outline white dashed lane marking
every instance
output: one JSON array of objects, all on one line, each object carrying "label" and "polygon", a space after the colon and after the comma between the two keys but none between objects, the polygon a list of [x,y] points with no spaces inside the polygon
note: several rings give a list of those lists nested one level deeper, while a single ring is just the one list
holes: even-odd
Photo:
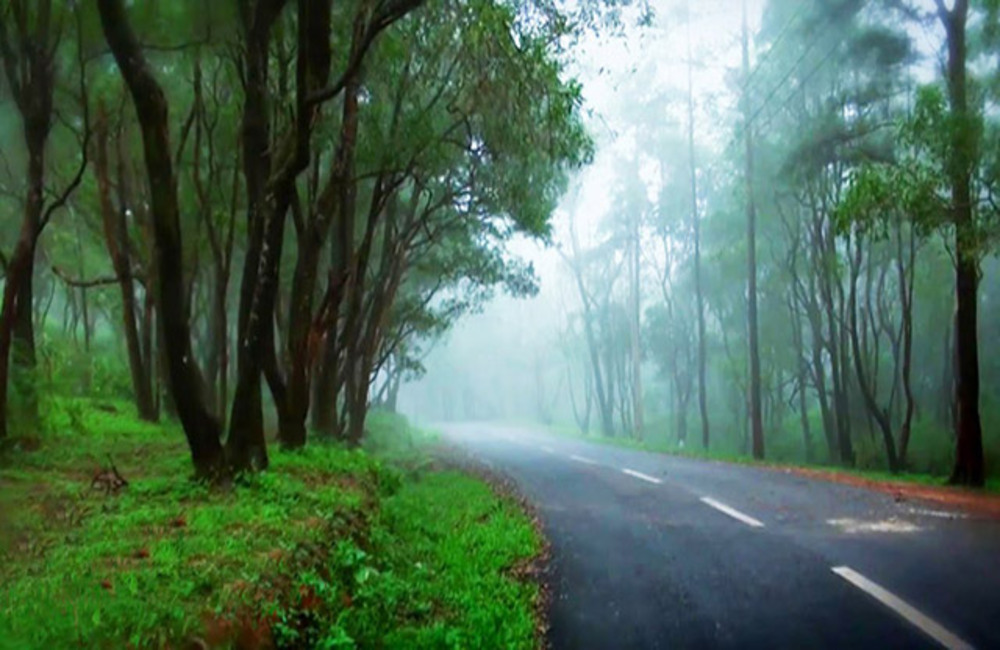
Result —
[{"label": "white dashed lane marking", "polygon": [[833,572],[868,594],[901,616],[913,625],[938,642],[941,646],[950,650],[972,650],[973,646],[960,638],[935,621],[884,588],[848,567],[842,566],[832,568]]},{"label": "white dashed lane marking", "polygon": [[740,512],[735,509],[709,497],[702,497],[701,501],[713,508],[749,526],[759,528],[764,527],[763,523],[756,519]]},{"label": "white dashed lane marking", "polygon": [[597,465],[598,463],[597,461],[581,456],[575,455],[571,455],[570,459],[584,464],[593,465]]},{"label": "white dashed lane marking", "polygon": [[660,484],[663,482],[659,479],[628,468],[625,468],[621,470],[623,473],[633,477],[651,483],[656,484]]}]

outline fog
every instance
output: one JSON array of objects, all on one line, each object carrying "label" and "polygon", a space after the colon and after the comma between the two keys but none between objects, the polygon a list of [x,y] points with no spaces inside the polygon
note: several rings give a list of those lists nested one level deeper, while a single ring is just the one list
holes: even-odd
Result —
[{"label": "fog", "polygon": [[[482,312],[463,319],[425,356],[426,376],[405,386],[400,393],[400,410],[420,421],[486,419],[573,421],[568,382],[576,371],[566,368],[565,332],[580,301],[559,250],[568,249],[571,223],[588,247],[601,240],[601,228],[615,208],[615,169],[623,159],[637,157],[636,141],[661,119],[664,127],[684,128],[683,102],[686,98],[688,45],[697,62],[696,100],[706,118],[697,125],[699,140],[718,146],[737,117],[726,123],[718,113],[735,110],[737,95],[727,91],[726,76],[739,73],[741,8],[739,0],[697,2],[688,25],[686,4],[674,2],[654,4],[654,21],[648,26],[629,24],[621,35],[593,34],[573,47],[568,72],[582,82],[587,124],[598,146],[592,165],[574,175],[571,184],[575,196],[566,196],[553,218],[550,241],[518,240],[512,246],[512,252],[533,264],[541,288],[537,296],[520,300],[499,296],[484,306]],[[749,25],[759,29],[763,1],[747,2]],[[644,174],[656,175],[655,165],[645,160]],[[636,94],[648,105],[637,113]],[[654,178],[647,191],[656,194]]]},{"label": "fog", "polygon": [[[946,36],[929,3],[916,3],[906,18],[876,3],[799,3],[774,1],[747,3],[748,68],[742,68],[742,2],[692,3],[656,3],[650,24],[630,24],[620,34],[589,37],[570,49],[566,72],[582,82],[586,122],[596,147],[592,163],[571,176],[546,240],[518,240],[510,250],[532,264],[540,286],[536,296],[519,300],[499,295],[455,326],[422,357],[426,373],[400,390],[399,408],[421,422],[474,420],[530,424],[552,432],[629,438],[675,450],[693,446],[723,453],[765,455],[775,460],[847,463],[873,468],[909,466],[943,473],[951,462],[954,332],[951,323],[953,236],[947,228],[935,229],[908,207],[870,206],[856,189],[858,176],[883,163],[920,155],[921,143],[893,149],[919,106],[922,88],[941,88]],[[757,346],[750,344],[748,272],[748,212],[754,215]],[[984,254],[981,309],[990,314],[997,285],[994,257]],[[1000,379],[985,360],[983,386]],[[973,64],[984,75],[992,75],[989,56]],[[990,316],[980,316],[981,342],[992,327]],[[984,418],[993,422],[992,398],[984,397]],[[987,433],[987,455],[996,453],[997,437]],[[980,189],[986,196],[993,182],[983,177]],[[989,220],[990,208],[975,218]]]}]

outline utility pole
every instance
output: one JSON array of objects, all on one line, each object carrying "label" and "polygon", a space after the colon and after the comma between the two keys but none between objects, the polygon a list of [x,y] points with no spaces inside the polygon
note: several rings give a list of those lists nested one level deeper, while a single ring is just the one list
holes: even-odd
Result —
[{"label": "utility pole", "polygon": [[749,35],[747,11],[747,1],[743,0],[742,7],[742,58],[744,78],[744,84],[742,100],[744,119],[746,201],[747,223],[748,301],[747,305],[750,384],[750,399],[749,412],[751,421],[752,443],[752,454],[755,459],[763,459],[765,454],[761,409],[761,379],[759,345],[757,289],[756,246],[756,213],[753,184],[753,139],[751,119],[750,90]]},{"label": "utility pole", "polygon": [[704,302],[702,285],[700,239],[700,217],[698,203],[697,169],[695,153],[694,122],[693,72],[694,62],[692,56],[690,0],[687,2],[687,47],[688,69],[688,135],[692,213],[692,221],[694,240],[694,273],[697,310],[698,348],[698,396],[702,433],[703,448],[708,449],[710,445],[710,428],[707,407],[706,384],[706,352]]}]

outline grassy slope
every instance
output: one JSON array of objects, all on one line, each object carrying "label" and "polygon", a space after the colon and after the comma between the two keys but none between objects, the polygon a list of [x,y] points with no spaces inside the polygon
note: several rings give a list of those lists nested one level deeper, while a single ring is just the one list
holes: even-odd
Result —
[{"label": "grassy slope", "polygon": [[[271,470],[228,489],[209,489],[184,479],[191,472],[181,434],[172,427],[139,423],[129,404],[64,400],[53,403],[41,451],[11,453],[0,470],[0,648],[95,647],[177,647],[196,638],[210,647],[273,645],[281,647],[534,647],[536,643],[533,609],[538,587],[518,580],[510,570],[537,555],[542,544],[529,519],[511,502],[497,497],[485,483],[459,473],[436,471],[421,461],[421,448],[403,419],[374,416],[370,427],[381,448],[371,454],[318,443],[299,453],[274,453]],[[115,496],[90,489],[91,478],[108,453],[130,485]]]}]

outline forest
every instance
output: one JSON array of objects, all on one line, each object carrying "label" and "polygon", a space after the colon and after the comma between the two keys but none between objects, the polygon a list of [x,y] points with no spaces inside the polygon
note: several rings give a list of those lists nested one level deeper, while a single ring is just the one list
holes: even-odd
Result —
[{"label": "forest", "polygon": [[309,432],[358,445],[376,377],[391,393],[414,364],[409,351],[499,288],[518,295],[534,291],[532,271],[505,254],[504,242],[517,232],[541,237],[570,170],[587,160],[591,144],[579,118],[579,90],[563,76],[557,46],[574,29],[565,17],[492,2],[453,3],[425,13],[414,1],[335,3],[260,1],[127,7],[124,2],[101,2],[92,7],[46,2],[4,2],[0,38],[4,65],[3,312],[0,322],[0,438],[34,437],[48,393],[130,396],[143,420],[175,416],[182,424],[197,473],[203,477],[268,467],[265,408],[283,448],[302,447]]},{"label": "forest", "polygon": [[[465,414],[524,418],[573,431],[676,451],[943,477],[955,484],[981,486],[1000,457],[1000,370],[991,351],[996,328],[998,181],[998,28],[995,2],[809,1],[767,0],[749,22],[739,3],[670,4],[647,31],[634,32],[635,48],[599,50],[589,75],[617,75],[590,98],[609,117],[590,122],[599,144],[594,166],[575,176],[559,209],[552,246],[535,258],[549,264],[544,280],[554,285],[518,335],[531,342],[510,373],[530,383],[534,398],[508,398],[517,381],[504,382],[506,396],[469,395]],[[445,350],[438,355],[439,372],[408,401],[414,410],[464,371],[459,354]],[[484,339],[462,332],[454,346],[466,353]],[[488,329],[488,321],[520,313],[505,306],[475,324]],[[636,56],[613,68],[606,52],[630,52]],[[727,14],[731,30],[708,31]],[[484,335],[502,338],[509,323]],[[639,54],[668,41],[674,47]],[[547,334],[531,335],[539,321]]]},{"label": "forest", "polygon": [[[984,484],[984,436],[996,453],[998,370],[990,350],[995,315],[997,196],[997,28],[995,3],[958,2],[925,7],[894,2],[771,2],[765,4],[760,33],[752,35],[759,56],[751,67],[746,23],[742,35],[742,66],[730,79],[736,110],[723,140],[699,142],[697,120],[709,119],[693,99],[700,61],[689,56],[686,87],[675,97],[653,96],[634,108],[635,156],[619,165],[614,202],[600,240],[585,249],[571,226],[565,254],[582,306],[570,327],[586,354],[587,382],[576,387],[579,425],[641,437],[645,430],[644,368],[655,368],[654,391],[665,392],[677,438],[705,448],[726,443],[761,460],[771,443],[779,456],[795,451],[803,461],[938,472],[949,460],[952,483]],[[668,126],[649,123],[658,113],[671,115]],[[651,82],[638,73],[636,90]]]},{"label": "forest", "polygon": [[[590,160],[593,145],[581,118],[580,85],[566,71],[568,48],[579,35],[622,24],[619,2],[587,2],[564,9],[546,2],[381,0],[244,0],[197,2],[2,0],[0,4],[0,505],[0,647],[225,647],[259,647],[437,647],[493,636],[502,621],[510,647],[534,642],[537,588],[509,568],[538,554],[542,543],[525,513],[468,471],[426,466],[421,433],[389,413],[401,382],[418,372],[420,347],[498,292],[524,297],[538,290],[533,270],[507,251],[513,236],[544,238],[571,172]],[[444,530],[455,532],[450,545],[429,542]]]}]

